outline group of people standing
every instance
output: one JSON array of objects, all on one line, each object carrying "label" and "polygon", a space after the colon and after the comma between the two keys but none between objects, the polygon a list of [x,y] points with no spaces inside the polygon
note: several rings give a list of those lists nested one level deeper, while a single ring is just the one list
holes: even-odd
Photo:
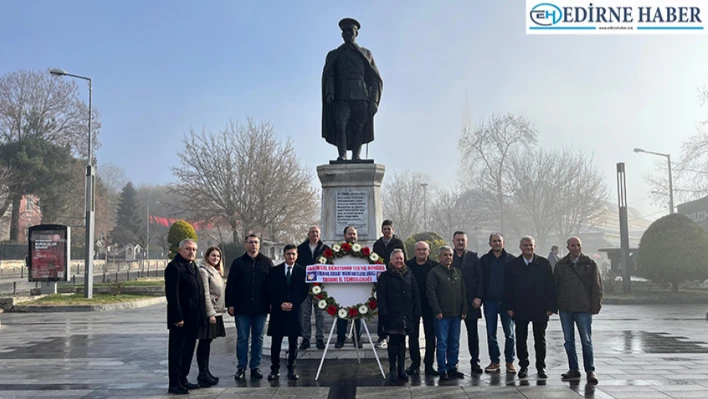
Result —
[{"label": "group of people standing", "polygon": [[[388,266],[377,282],[378,315],[379,319],[377,348],[388,348],[391,381],[408,380],[408,375],[418,375],[423,364],[425,374],[447,379],[464,377],[458,364],[461,323],[465,321],[472,373],[499,372],[501,355],[497,337],[497,324],[500,320],[505,337],[504,354],[507,373],[516,373],[514,358],[518,353],[520,379],[528,376],[529,356],[527,347],[528,325],[532,325],[538,378],[547,378],[545,367],[546,348],[545,333],[549,317],[559,311],[570,369],[562,378],[568,380],[581,378],[575,346],[575,326],[579,331],[588,383],[596,383],[591,336],[592,315],[601,311],[602,285],[597,264],[583,253],[580,238],[572,237],[566,242],[569,253],[552,268],[548,260],[535,254],[535,240],[528,235],[520,240],[521,255],[516,257],[505,251],[503,234],[493,232],[489,239],[490,251],[481,257],[467,248],[467,234],[458,231],[453,236],[454,247],[439,247],[437,263],[430,258],[430,246],[424,241],[415,243],[415,256],[407,260],[402,240],[394,235],[393,221],[385,220],[382,226],[383,235],[372,247]],[[188,239],[181,242],[178,253],[165,270],[165,291],[167,299],[169,339],[169,394],[186,394],[191,389],[215,385],[220,380],[209,371],[210,344],[213,339],[225,336],[223,313],[225,309],[235,320],[237,335],[237,368],[234,379],[243,380],[248,368],[252,379],[264,378],[260,369],[266,318],[270,314],[267,333],[272,339],[269,381],[280,378],[280,355],[283,338],[288,337],[287,379],[297,380],[296,363],[298,351],[310,348],[312,312],[315,314],[316,348],[324,349],[324,313],[311,298],[305,277],[307,265],[315,264],[328,247],[320,239],[320,228],[311,226],[305,241],[298,246],[290,244],[283,248],[284,262],[275,267],[270,258],[260,253],[260,240],[254,233],[245,238],[246,252],[232,263],[226,285],[223,278],[223,254],[218,247],[209,247],[199,265],[195,263],[197,242]],[[480,364],[477,322],[483,315],[486,321],[490,363],[483,371]],[[344,346],[348,324],[347,319],[337,319],[337,349]],[[196,384],[187,381],[196,342],[199,371]],[[357,243],[357,229],[348,225],[343,232],[346,243]],[[361,347],[361,321],[354,320],[353,344]],[[425,354],[422,360],[420,351],[421,319],[425,345]],[[405,368],[407,335],[411,364]]]},{"label": "group of people standing", "polygon": [[[426,342],[425,373],[445,379],[465,377],[458,367],[461,325],[464,319],[472,373],[501,372],[501,354],[497,336],[498,320],[505,335],[504,353],[506,373],[518,373],[519,379],[529,376],[529,353],[527,343],[529,324],[533,333],[537,375],[539,379],[549,378],[546,371],[546,343],[545,334],[550,315],[559,313],[570,370],[560,376],[565,380],[576,380],[581,378],[575,345],[575,332],[576,326],[581,339],[584,369],[589,383],[596,384],[598,380],[595,372],[591,333],[592,316],[600,312],[602,299],[602,283],[597,265],[592,259],[582,253],[582,243],[578,237],[570,237],[567,241],[568,254],[552,267],[548,259],[535,254],[535,239],[528,235],[520,240],[521,255],[517,257],[510,254],[504,248],[504,236],[498,232],[489,236],[490,252],[479,257],[467,248],[467,235],[459,231],[453,235],[454,249],[448,246],[439,247],[438,263],[430,261],[428,244],[421,241],[415,247],[416,256],[406,263],[417,291],[409,294],[404,286],[389,291],[382,289],[383,283],[379,283],[379,314],[385,330],[387,321],[398,308],[388,306],[390,300],[398,304],[411,302],[415,328],[408,334],[411,365],[403,372],[400,363],[394,373],[394,361],[389,353],[391,365],[390,377],[392,381],[420,373],[419,326],[418,311],[422,319]],[[485,316],[490,363],[483,371],[480,362],[477,320]],[[437,371],[433,366],[433,359],[437,350]],[[388,274],[396,268],[392,259]],[[514,365],[515,355],[518,355],[518,371]],[[407,317],[407,309],[402,314]]]}]

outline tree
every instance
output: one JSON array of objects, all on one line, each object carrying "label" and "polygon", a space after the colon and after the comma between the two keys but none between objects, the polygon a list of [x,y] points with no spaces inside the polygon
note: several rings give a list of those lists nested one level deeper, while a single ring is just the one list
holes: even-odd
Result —
[{"label": "tree", "polygon": [[122,245],[140,243],[144,246],[145,232],[145,221],[140,212],[141,205],[132,182],[128,182],[123,188],[119,200],[117,210],[116,225],[111,233],[112,242]]},{"label": "tree", "polygon": [[604,214],[605,206],[609,193],[601,175],[593,163],[593,159],[582,151],[568,148],[560,150],[552,150],[534,149],[512,158],[509,178],[511,191],[509,213],[515,215],[514,231],[520,236],[530,234],[535,237],[539,248],[545,248],[547,239],[553,235],[563,243],[570,235],[578,235],[597,225]]},{"label": "tree", "polygon": [[440,247],[448,245],[438,233],[432,232],[420,232],[412,235],[406,239],[404,244],[406,249],[406,252],[410,258],[415,258],[415,244],[420,241],[424,241],[427,242],[430,248],[430,253],[429,258],[435,261],[438,261],[438,254]]},{"label": "tree", "polygon": [[708,232],[684,215],[678,214],[670,214],[654,221],[642,236],[635,259],[636,271],[638,275],[659,283],[672,283],[672,292],[678,292],[678,284],[686,280],[702,280],[708,278]]},{"label": "tree", "polygon": [[[423,228],[425,199],[422,184],[430,181],[429,177],[419,172],[405,171],[401,173],[394,173],[392,177],[386,182],[382,188],[383,206],[384,219],[391,219],[394,223],[395,232],[404,239],[414,232]],[[429,187],[428,193],[429,199],[432,195],[432,191]]]},{"label": "tree", "polygon": [[0,145],[0,164],[20,173],[20,178],[14,180],[8,186],[8,191],[12,204],[12,209],[10,229],[10,240],[15,242],[18,238],[20,217],[20,205],[23,195],[34,194],[40,198],[39,206],[45,208],[41,211],[46,215],[42,221],[56,220],[59,215],[58,210],[69,200],[65,192],[62,188],[66,181],[70,180],[72,164],[74,160],[68,148],[55,145],[41,138],[29,137],[18,141]]},{"label": "tree", "polygon": [[510,189],[508,185],[508,170],[511,159],[525,150],[534,147],[537,141],[537,132],[525,117],[511,114],[501,116],[497,114],[474,129],[463,128],[463,133],[458,145],[462,159],[462,164],[468,171],[466,176],[471,187],[478,187],[489,191],[490,195],[481,196],[483,203],[479,205],[498,221],[500,230],[504,231],[506,221],[511,220],[506,213],[506,204]]},{"label": "tree", "polygon": [[182,197],[189,206],[192,218],[226,224],[231,227],[234,242],[240,242],[243,235],[253,232],[273,241],[291,240],[302,235],[309,224],[316,220],[317,194],[311,183],[311,173],[300,163],[290,140],[284,142],[278,139],[271,124],[267,122],[257,124],[251,119],[244,125],[232,122],[222,131],[215,133],[202,130],[199,134],[192,129],[184,138],[183,150],[178,154],[182,166],[171,168],[177,180],[171,187],[173,193]]},{"label": "tree", "polygon": [[429,210],[430,214],[429,221],[429,230],[437,232],[443,237],[448,237],[450,240],[455,231],[471,231],[477,226],[487,221],[487,215],[484,214],[484,210],[479,205],[481,195],[479,191],[470,190],[466,191],[460,191],[455,187],[452,188],[439,190],[435,192]]},{"label": "tree", "polygon": [[168,242],[170,246],[169,249],[168,257],[171,261],[178,252],[180,242],[185,239],[191,239],[197,241],[198,239],[196,232],[193,226],[184,220],[179,220],[171,225],[168,234]]},{"label": "tree", "polygon": [[109,194],[117,196],[128,181],[125,171],[123,168],[113,163],[106,163],[97,166],[97,174],[103,183]]},{"label": "tree", "polygon": [[[672,161],[674,203],[690,201],[708,195],[708,128],[708,119],[699,123],[698,131],[682,143],[681,154]],[[669,201],[669,184],[667,159],[656,160],[653,171],[643,177],[652,188],[652,202],[668,209]],[[700,92],[701,105],[708,105],[708,85],[704,85]]]},{"label": "tree", "polygon": [[[58,146],[70,148],[73,154],[86,158],[88,154],[87,135],[88,107],[82,98],[77,85],[73,80],[52,77],[48,70],[40,71],[23,71],[12,72],[0,77],[0,143],[12,143],[31,138],[44,140]],[[94,149],[99,148],[98,136],[101,125],[98,111],[93,109],[92,130]]]}]

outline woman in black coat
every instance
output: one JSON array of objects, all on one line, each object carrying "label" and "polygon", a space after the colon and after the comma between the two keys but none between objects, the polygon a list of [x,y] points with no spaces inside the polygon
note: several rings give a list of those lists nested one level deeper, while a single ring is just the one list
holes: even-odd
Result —
[{"label": "woman in black coat", "polygon": [[379,321],[383,326],[384,330],[390,337],[388,347],[390,373],[389,377],[391,381],[396,381],[396,379],[409,380],[405,370],[405,336],[412,332],[421,315],[421,309],[419,293],[413,273],[406,266],[403,251],[395,248],[391,254],[388,270],[379,276],[377,292]]}]

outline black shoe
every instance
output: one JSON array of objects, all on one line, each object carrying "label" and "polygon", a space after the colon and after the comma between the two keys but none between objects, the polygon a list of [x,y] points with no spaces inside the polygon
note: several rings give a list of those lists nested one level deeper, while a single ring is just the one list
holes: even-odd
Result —
[{"label": "black shoe", "polygon": [[563,380],[578,380],[581,378],[581,374],[579,370],[569,370],[568,372],[564,373],[561,375]]},{"label": "black shoe", "polygon": [[219,380],[219,377],[214,376],[210,371],[210,370],[207,369],[206,371],[210,378],[211,378],[217,382],[218,384]]},{"label": "black shoe", "polygon": [[278,371],[271,371],[267,378],[267,379],[271,381],[273,380],[277,380],[279,377],[280,376]]},{"label": "black shoe", "polygon": [[344,345],[344,341],[342,340],[337,340],[336,345],[335,343],[335,348],[338,349],[343,347]]},{"label": "black shoe", "polygon": [[218,384],[219,383],[215,380],[210,378],[208,374],[204,371],[201,371],[198,376],[197,381],[197,382],[201,388],[207,388]]},{"label": "black shoe", "polygon": [[354,346],[359,348],[363,348],[363,343],[360,338],[359,336],[355,342],[353,339],[353,344]]},{"label": "black shoe", "polygon": [[243,380],[245,377],[245,368],[238,368],[234,376],[234,379],[238,381],[239,380]]},{"label": "black shoe", "polygon": [[317,339],[316,342],[316,346],[318,350],[324,350],[325,348],[325,344],[323,339]]},{"label": "black shoe", "polygon": [[449,380],[449,377],[447,372],[445,371],[441,371],[440,373],[439,371],[440,380]]},{"label": "black shoe", "polygon": [[190,383],[189,381],[185,380],[182,383],[182,387],[186,388],[187,390],[191,390],[200,388],[201,387],[197,384]]},{"label": "black shoe", "polygon": [[541,368],[537,369],[537,375],[539,379],[547,379],[548,377],[548,376],[544,368]]},{"label": "black shoe", "polygon": [[438,376],[439,374],[437,370],[431,365],[426,365],[425,368],[425,374],[427,375],[434,376]]},{"label": "black shoe", "polygon": [[304,350],[309,348],[310,347],[310,343],[309,340],[303,340],[300,345],[299,348],[300,350]]},{"label": "black shoe", "polygon": [[170,387],[168,388],[168,392],[169,394],[180,395],[184,395],[189,394],[189,392],[185,387],[181,386],[173,386],[175,387]]},{"label": "black shoe", "polygon": [[292,368],[288,370],[287,378],[290,380],[298,380],[299,378],[299,377],[294,368]]},{"label": "black shoe", "polygon": [[483,373],[483,369],[482,369],[480,364],[478,363],[472,363],[471,365],[471,369],[472,373],[482,374]]},{"label": "black shoe", "polygon": [[526,378],[528,375],[528,368],[526,367],[521,367],[518,373],[518,377],[521,378]]},{"label": "black shoe", "polygon": [[260,369],[258,368],[253,368],[255,369],[251,369],[251,379],[262,379],[263,377],[263,375]]},{"label": "black shoe", "polygon": [[460,378],[464,378],[465,376],[464,374],[457,369],[452,369],[447,372],[450,377]]},{"label": "black shoe", "polygon": [[419,375],[420,373],[420,368],[418,367],[414,367],[413,365],[406,369],[406,374],[411,375]]}]

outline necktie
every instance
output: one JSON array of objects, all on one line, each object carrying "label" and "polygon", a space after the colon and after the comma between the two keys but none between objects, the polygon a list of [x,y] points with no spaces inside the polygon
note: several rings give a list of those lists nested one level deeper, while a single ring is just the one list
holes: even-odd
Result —
[{"label": "necktie", "polygon": [[288,265],[286,275],[287,284],[290,285],[291,277],[291,271],[292,267]]}]

